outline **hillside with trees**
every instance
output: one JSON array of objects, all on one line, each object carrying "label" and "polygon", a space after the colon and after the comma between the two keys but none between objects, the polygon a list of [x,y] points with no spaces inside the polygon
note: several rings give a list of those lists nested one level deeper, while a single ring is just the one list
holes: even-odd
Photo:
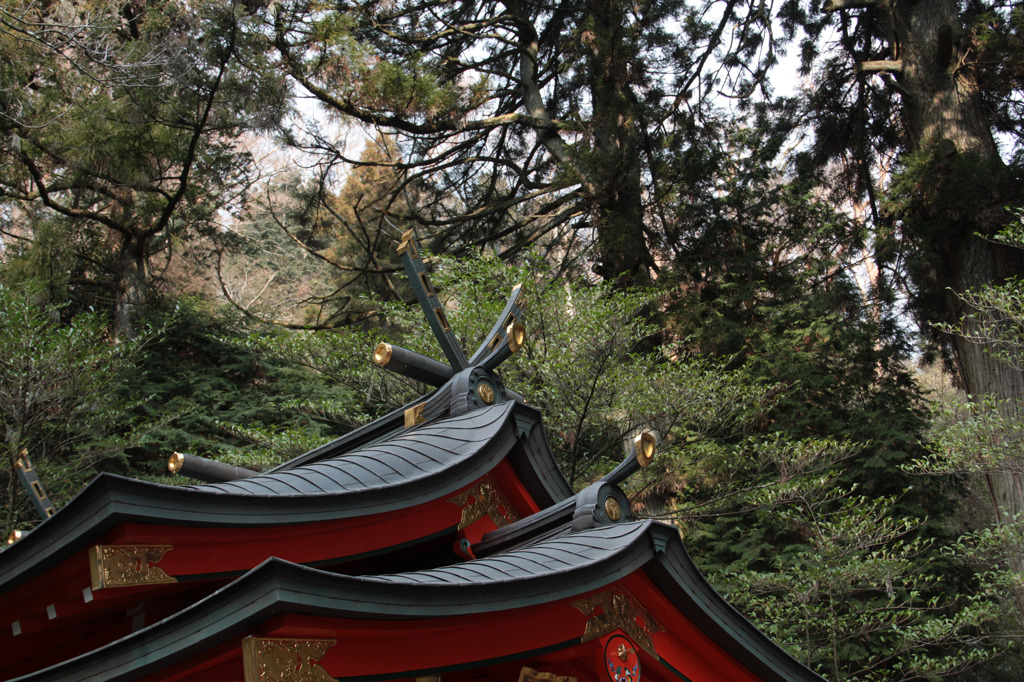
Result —
[{"label": "hillside with trees", "polygon": [[501,369],[505,383],[541,410],[563,474],[581,488],[619,462],[624,437],[642,427],[659,432],[659,460],[630,491],[636,513],[673,522],[716,587],[789,651],[830,680],[1015,679],[1024,672],[1024,457],[1021,271],[1024,267],[1024,8],[987,0],[566,0],[263,2],[0,0],[0,405],[4,536],[40,522],[14,472],[19,457],[30,456],[54,505],[64,505],[99,470],[174,483],[163,464],[175,449],[263,470],[379,416],[425,389],[375,369],[368,355],[382,339],[440,358],[394,252],[403,231],[419,235],[459,340],[470,350],[479,343],[513,283],[525,287],[528,345]]}]

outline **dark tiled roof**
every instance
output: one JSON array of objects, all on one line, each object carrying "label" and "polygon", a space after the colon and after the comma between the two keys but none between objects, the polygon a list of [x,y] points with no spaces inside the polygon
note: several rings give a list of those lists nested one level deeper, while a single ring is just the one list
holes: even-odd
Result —
[{"label": "dark tiled roof", "polygon": [[296,496],[332,494],[387,488],[431,476],[476,453],[482,445],[490,442],[508,418],[514,403],[506,403],[443,420],[422,425],[383,442],[372,444],[330,459],[235,481],[186,487],[201,492],[237,495]]},{"label": "dark tiled roof", "polygon": [[579,533],[569,533],[569,526],[564,526],[558,534],[509,552],[481,559],[434,569],[370,577],[366,579],[393,584],[409,584],[463,586],[478,584],[494,585],[579,569],[603,560],[621,551],[642,536],[650,522],[641,522],[602,527]]}]

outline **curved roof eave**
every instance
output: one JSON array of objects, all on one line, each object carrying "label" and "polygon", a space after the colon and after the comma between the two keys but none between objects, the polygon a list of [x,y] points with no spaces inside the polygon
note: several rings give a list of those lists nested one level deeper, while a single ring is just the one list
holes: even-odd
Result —
[{"label": "curved roof eave", "polygon": [[[253,527],[305,523],[370,515],[410,507],[439,498],[470,484],[511,453],[519,460],[516,469],[536,478],[531,484],[542,500],[560,493],[550,482],[559,477],[549,449],[525,448],[527,453],[517,453],[516,443],[533,435],[517,426],[517,413],[527,409],[510,402],[443,420],[437,420],[400,433],[387,440],[328,460],[228,483],[193,486],[168,486],[102,473],[66,506],[15,544],[0,552],[0,593],[68,557],[99,538],[119,523],[133,521],[163,525],[189,525],[211,527]],[[321,493],[309,493],[309,485],[319,486]],[[453,439],[460,444],[452,449]]]},{"label": "curved roof eave", "polygon": [[562,533],[506,553],[431,570],[376,576],[343,576],[272,559],[184,611],[107,646],[48,669],[18,679],[23,682],[100,679],[115,681],[152,673],[189,651],[210,647],[242,635],[264,620],[283,613],[374,620],[442,617],[503,611],[575,597],[607,586],[638,570],[643,570],[687,618],[701,626],[716,643],[768,681],[821,682],[821,678],[780,649],[731,606],[705,580],[691,560],[674,528],[648,520]]}]

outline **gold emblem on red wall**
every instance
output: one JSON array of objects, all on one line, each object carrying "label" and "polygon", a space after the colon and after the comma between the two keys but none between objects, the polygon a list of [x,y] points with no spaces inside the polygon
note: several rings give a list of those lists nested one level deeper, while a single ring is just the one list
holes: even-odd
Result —
[{"label": "gold emblem on red wall", "polygon": [[603,636],[617,630],[621,630],[652,656],[656,655],[651,634],[660,631],[660,627],[649,614],[624,588],[617,586],[596,595],[570,603],[588,617],[582,641],[586,642]]},{"label": "gold emblem on red wall", "polygon": [[640,682],[641,676],[641,665],[636,649],[628,639],[620,634],[614,634],[605,642],[604,655],[604,665],[607,676],[608,682]]},{"label": "gold emblem on red wall", "polygon": [[244,676],[245,682],[335,682],[336,678],[330,675],[319,663],[329,649],[337,643],[335,639],[265,638],[250,636],[243,639],[242,646]]},{"label": "gold emblem on red wall", "polygon": [[500,489],[495,483],[490,475],[486,475],[472,487],[448,500],[453,503],[462,506],[462,517],[458,526],[459,531],[482,518],[489,517],[496,527],[502,528],[520,519]]},{"label": "gold emblem on red wall", "polygon": [[97,545],[90,548],[89,553],[90,572],[93,590],[112,587],[170,583],[177,582],[176,578],[170,576],[156,565],[172,547],[171,545]]}]

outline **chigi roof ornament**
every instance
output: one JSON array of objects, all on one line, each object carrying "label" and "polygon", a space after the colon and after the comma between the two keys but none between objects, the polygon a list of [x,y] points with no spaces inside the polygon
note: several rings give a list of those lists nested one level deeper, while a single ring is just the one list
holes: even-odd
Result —
[{"label": "chigi roof ornament", "polygon": [[379,366],[441,389],[429,399],[407,408],[404,413],[404,426],[411,427],[446,413],[450,416],[509,400],[523,400],[505,387],[494,371],[501,363],[522,347],[525,341],[525,328],[521,322],[524,306],[521,283],[514,287],[501,314],[475,353],[468,360],[452,330],[445,311],[430,281],[412,230],[403,234],[398,252],[417,299],[448,363],[444,364],[410,350],[387,343],[380,343],[373,352],[373,361]]}]

